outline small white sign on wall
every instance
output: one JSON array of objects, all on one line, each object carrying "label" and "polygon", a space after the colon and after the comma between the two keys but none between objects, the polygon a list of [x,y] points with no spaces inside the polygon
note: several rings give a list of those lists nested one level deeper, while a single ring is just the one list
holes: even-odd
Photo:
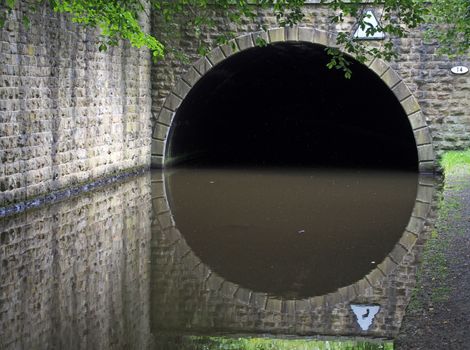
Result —
[{"label": "small white sign on wall", "polygon": [[469,69],[468,67],[464,66],[455,66],[451,68],[451,72],[454,74],[461,75],[468,73]]},{"label": "small white sign on wall", "polygon": [[363,331],[367,331],[371,326],[373,322],[374,317],[380,311],[380,306],[376,305],[367,305],[355,304],[351,304],[350,306],[356,317],[356,320]]},{"label": "small white sign on wall", "polygon": [[382,31],[378,31],[373,34],[372,35],[367,33],[367,28],[371,27],[375,29],[380,26],[378,21],[374,14],[371,10],[367,10],[363,16],[364,22],[366,22],[366,26],[363,30],[360,25],[358,27],[354,34],[354,39],[365,40],[379,40],[384,39],[385,35]]}]

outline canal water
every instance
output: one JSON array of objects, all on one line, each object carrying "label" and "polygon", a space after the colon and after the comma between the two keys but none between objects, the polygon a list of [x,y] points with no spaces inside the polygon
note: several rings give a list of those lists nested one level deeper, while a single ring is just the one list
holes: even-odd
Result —
[{"label": "canal water", "polygon": [[187,169],[182,168],[144,174],[61,202],[0,219],[0,349],[295,349],[391,349],[414,285],[421,233],[434,194],[434,180],[408,172],[301,169]]}]

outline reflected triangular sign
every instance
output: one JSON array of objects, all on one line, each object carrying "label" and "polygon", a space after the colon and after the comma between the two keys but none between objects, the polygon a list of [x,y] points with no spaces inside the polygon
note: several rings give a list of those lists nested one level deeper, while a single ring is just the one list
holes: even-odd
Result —
[{"label": "reflected triangular sign", "polygon": [[[371,35],[367,33],[368,25],[365,25],[367,26],[363,29],[359,25],[354,34],[354,38],[357,39],[368,40],[372,40],[383,39],[385,36],[383,32],[382,31],[378,31]],[[376,28],[380,25],[374,14],[371,10],[368,10],[363,16],[365,22],[374,28]]]},{"label": "reflected triangular sign", "polygon": [[373,320],[375,316],[380,310],[380,306],[376,305],[369,305],[351,304],[350,306],[356,317],[356,319],[361,329],[365,331],[369,329],[372,324]]}]

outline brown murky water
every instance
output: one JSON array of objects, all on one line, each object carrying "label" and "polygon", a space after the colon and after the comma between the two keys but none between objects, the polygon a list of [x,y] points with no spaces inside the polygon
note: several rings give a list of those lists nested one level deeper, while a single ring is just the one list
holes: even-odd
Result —
[{"label": "brown murky water", "polygon": [[[0,349],[219,349],[228,346],[225,339],[190,338],[194,335],[236,334],[252,345],[259,342],[241,335],[262,335],[394,337],[398,329],[413,284],[416,260],[413,251],[403,246],[416,239],[416,233],[404,232],[407,225],[413,230],[424,214],[433,190],[432,183],[411,173],[301,170],[200,170],[177,169],[165,172],[153,172],[51,205],[0,220]],[[414,225],[409,225],[410,215],[416,216]]]},{"label": "brown murky water", "polygon": [[167,192],[176,225],[195,254],[214,271],[227,280],[254,291],[290,298],[302,298],[326,294],[361,279],[381,262],[393,248],[403,233],[415,203],[418,177],[415,173],[398,172],[362,171],[278,170],[209,170],[179,169],[167,174]]}]

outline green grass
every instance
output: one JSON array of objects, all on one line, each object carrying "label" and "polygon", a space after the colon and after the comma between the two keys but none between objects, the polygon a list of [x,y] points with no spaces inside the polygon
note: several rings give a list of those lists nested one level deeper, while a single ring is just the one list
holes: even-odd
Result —
[{"label": "green grass", "polygon": [[[197,336],[187,336],[180,340],[177,349],[180,350],[393,350],[393,341],[372,340],[370,341],[362,340],[329,340],[307,339],[287,339],[246,337],[234,338],[229,337]],[[163,347],[165,350],[170,348]]]},{"label": "green grass", "polygon": [[[438,203],[437,217],[434,228],[425,244],[422,263],[418,271],[417,278],[417,285],[413,292],[408,308],[411,310],[417,310],[425,306],[422,304],[427,302],[436,303],[448,300],[451,291],[448,285],[449,269],[452,262],[448,261],[446,252],[449,248],[451,237],[443,233],[449,233],[452,223],[462,220],[462,214],[460,210],[461,204],[458,197],[451,195],[445,197],[441,194]],[[467,175],[470,175],[470,149],[465,151],[451,151],[444,154],[441,159],[441,165],[444,170],[445,177],[446,177],[443,190],[451,194],[462,189],[464,186],[468,186]],[[449,180],[454,175],[464,175],[464,181]]]},{"label": "green grass", "polygon": [[[410,302],[408,306],[409,310],[418,310],[424,307],[423,302],[423,296],[426,295],[427,302],[431,301],[433,303],[444,301],[448,299],[450,292],[447,282],[449,270],[448,263],[446,256],[446,252],[449,243],[448,240],[439,235],[436,229],[431,232],[431,236],[427,240],[423,254],[423,261],[418,271],[417,278],[417,285],[413,291]],[[422,283],[427,280],[426,284]]]},{"label": "green grass", "polygon": [[448,175],[456,172],[463,171],[470,171],[470,149],[463,151],[451,151],[444,153],[441,159],[441,166],[443,167],[445,175]]}]

